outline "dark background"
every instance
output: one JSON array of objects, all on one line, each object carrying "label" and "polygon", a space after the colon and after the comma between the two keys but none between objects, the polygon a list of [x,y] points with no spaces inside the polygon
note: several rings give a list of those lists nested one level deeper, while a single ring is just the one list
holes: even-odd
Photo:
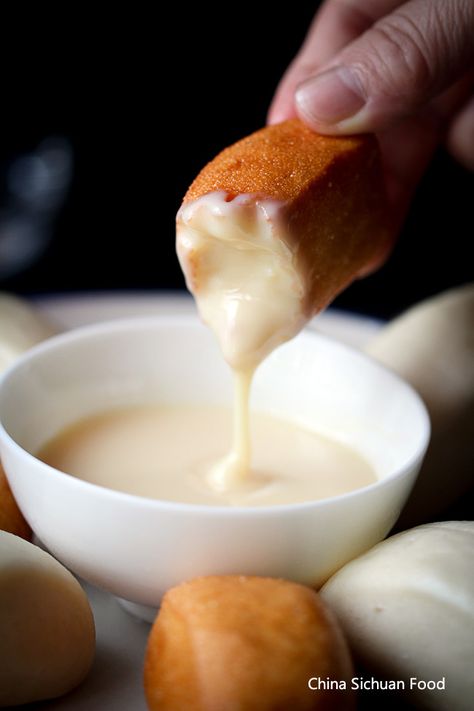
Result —
[{"label": "dark background", "polygon": [[[8,197],[4,178],[16,155],[32,150],[46,136],[66,136],[74,151],[74,174],[69,194],[56,219],[48,246],[33,264],[0,281],[0,288],[22,294],[111,289],[164,289],[185,288],[174,252],[174,216],[186,189],[199,169],[223,147],[263,125],[271,97],[280,77],[302,41],[316,4],[303,2],[293,4],[284,14],[268,4],[214,5],[168,8],[165,16],[156,18],[158,4],[146,10],[138,4],[100,16],[96,12],[66,8],[46,18],[43,8],[25,8],[25,16],[13,18],[0,11],[3,77],[0,152],[1,185],[0,228]],[[474,232],[472,176],[440,150],[421,184],[396,249],[388,264],[375,275],[355,284],[337,299],[336,306],[385,317],[391,316],[420,299],[472,278],[470,246]]]}]

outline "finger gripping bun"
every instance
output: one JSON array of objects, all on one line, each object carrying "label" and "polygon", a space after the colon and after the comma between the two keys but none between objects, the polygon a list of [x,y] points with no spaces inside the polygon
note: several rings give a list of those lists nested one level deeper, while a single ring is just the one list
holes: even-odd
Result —
[{"label": "finger gripping bun", "polygon": [[170,590],[164,597],[161,609],[150,634],[145,663],[145,690],[150,711],[168,711],[191,708],[195,711],[264,711],[272,709],[340,709],[353,708],[351,692],[331,691],[310,691],[308,682],[311,677],[350,679],[352,670],[348,651],[339,629],[314,591],[298,584],[276,579],[241,576],[214,576],[195,579]]}]

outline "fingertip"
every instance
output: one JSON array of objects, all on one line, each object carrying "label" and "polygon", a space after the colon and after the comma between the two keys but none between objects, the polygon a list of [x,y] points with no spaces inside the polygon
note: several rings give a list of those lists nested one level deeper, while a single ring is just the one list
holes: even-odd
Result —
[{"label": "fingertip", "polygon": [[268,113],[266,121],[267,125],[273,125],[281,123],[286,119],[285,115],[279,110],[274,110],[271,108]]},{"label": "fingertip", "polygon": [[299,116],[305,123],[318,132],[328,134],[341,134],[367,131],[364,115],[365,98],[356,80],[349,69],[344,67],[336,67],[308,79],[297,87],[295,95],[295,105]]},{"label": "fingertip", "polygon": [[293,103],[289,104],[283,104],[280,102],[272,104],[268,112],[267,117],[267,125],[273,125],[278,124],[290,119],[298,117]]}]

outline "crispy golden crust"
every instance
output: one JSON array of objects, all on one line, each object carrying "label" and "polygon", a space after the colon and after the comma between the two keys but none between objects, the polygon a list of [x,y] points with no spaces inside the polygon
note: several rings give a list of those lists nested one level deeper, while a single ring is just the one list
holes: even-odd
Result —
[{"label": "crispy golden crust", "polygon": [[245,138],[223,151],[202,170],[190,187],[184,199],[185,204],[213,191],[224,191],[230,200],[240,194],[250,194],[284,202],[282,219],[288,228],[286,237],[294,251],[297,267],[306,278],[307,292],[305,307],[309,315],[323,308],[356,277],[377,267],[385,259],[392,241],[378,145],[374,136],[327,137],[316,134],[298,120],[293,120],[267,127]]},{"label": "crispy golden crust", "polygon": [[185,195],[184,202],[193,200],[207,193],[221,190],[233,197],[245,193],[254,193],[284,201],[298,198],[302,191],[307,190],[319,176],[323,175],[333,161],[351,155],[355,158],[375,152],[376,146],[375,140],[372,136],[336,137],[329,137],[316,134],[296,118],[280,124],[266,127],[244,138],[221,152],[197,176]]},{"label": "crispy golden crust", "polygon": [[1,464],[0,465],[0,529],[19,536],[30,542],[32,533],[30,528],[23,516],[13,496]]},{"label": "crispy golden crust", "polygon": [[172,589],[165,595],[160,612],[150,634],[145,661],[145,690],[150,711],[175,711],[192,707],[195,711],[268,711],[277,709],[308,710],[318,709],[325,710],[354,708],[351,692],[310,691],[307,680],[315,676],[349,680],[352,675],[352,667],[346,645],[338,628],[315,592],[303,586],[283,580],[242,576],[211,576],[193,580]]}]

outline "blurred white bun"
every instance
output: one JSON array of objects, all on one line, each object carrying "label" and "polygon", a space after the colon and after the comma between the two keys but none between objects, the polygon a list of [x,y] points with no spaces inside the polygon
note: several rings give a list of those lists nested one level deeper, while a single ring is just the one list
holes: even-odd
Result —
[{"label": "blurred white bun", "polygon": [[12,295],[0,292],[0,373],[4,370],[22,353],[29,348],[52,335],[54,331],[41,314],[37,313],[27,302]]},{"label": "blurred white bun", "polygon": [[474,479],[474,283],[462,287],[448,291],[416,306],[395,320],[380,332],[366,349],[369,354],[398,373],[418,391],[428,408],[432,425],[431,442],[416,484],[398,523],[399,529],[425,522],[452,503],[472,486]]}]

